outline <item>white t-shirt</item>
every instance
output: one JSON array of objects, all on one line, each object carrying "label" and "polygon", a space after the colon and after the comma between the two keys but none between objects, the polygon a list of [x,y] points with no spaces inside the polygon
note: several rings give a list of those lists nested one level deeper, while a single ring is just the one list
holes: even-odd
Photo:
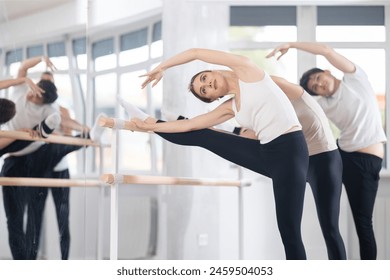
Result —
[{"label": "white t-shirt", "polygon": [[8,126],[10,130],[16,130],[24,128],[32,128],[44,120],[45,118],[54,113],[60,114],[58,108],[53,104],[48,104],[38,105],[31,102],[27,100],[27,93],[29,89],[27,85],[23,84],[18,86],[13,87],[14,90],[11,94],[11,100],[15,103],[16,107],[16,115],[8,122]]},{"label": "white t-shirt", "polygon": [[338,89],[331,97],[320,97],[318,101],[327,116],[336,126],[340,131],[340,136],[338,143],[341,149],[347,152],[352,152],[370,146],[370,145],[386,141],[386,136],[383,129],[379,110],[374,91],[369,82],[366,73],[357,65],[355,73],[345,73]]},{"label": "white t-shirt", "polygon": [[[29,89],[26,83],[18,86],[13,87],[13,91],[11,94],[11,99],[15,104],[16,110],[16,114],[7,124],[8,130],[16,130],[24,128],[29,128],[31,129],[40,123],[50,115],[54,113],[59,113],[58,105],[52,104],[48,104],[38,105],[31,102],[27,100],[27,93]],[[17,152],[8,154],[11,156],[20,156],[28,154],[33,152],[37,150],[45,142],[39,141],[35,141],[25,148]]]},{"label": "white t-shirt", "polygon": [[240,109],[238,112],[235,100],[235,98],[233,99],[232,106],[237,122],[243,127],[249,128],[255,131],[255,133],[262,144],[268,143],[286,132],[295,126],[302,128],[290,101],[281,89],[276,85],[267,73],[264,77],[261,81],[248,83],[239,80],[240,90]]}]

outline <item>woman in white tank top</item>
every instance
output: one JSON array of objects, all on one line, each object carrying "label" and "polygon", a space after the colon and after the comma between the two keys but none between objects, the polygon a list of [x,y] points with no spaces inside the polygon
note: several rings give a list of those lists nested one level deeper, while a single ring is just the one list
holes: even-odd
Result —
[{"label": "woman in white tank top", "polygon": [[234,94],[234,105],[232,99],[225,102],[212,111],[189,120],[184,120],[162,123],[157,123],[146,116],[133,114],[134,110],[126,108],[134,123],[140,130],[168,133],[196,131],[217,125],[237,116],[239,121],[255,130],[259,141],[252,141],[250,145],[255,152],[244,163],[240,157],[240,149],[246,149],[245,144],[241,147],[222,143],[218,145],[226,145],[226,158],[222,151],[221,156],[271,178],[273,183],[277,220],[287,259],[306,259],[306,255],[302,240],[300,227],[301,221],[308,163],[308,151],[301,127],[293,108],[288,99],[267,74],[252,61],[246,57],[225,52],[206,49],[189,49],[164,61],[154,69],[143,76],[147,78],[142,85],[142,89],[148,84],[156,85],[161,79],[165,70],[169,68],[196,60],[228,67],[231,70],[206,71],[196,74],[192,79],[190,85],[190,91],[202,101],[211,102],[229,94]]}]

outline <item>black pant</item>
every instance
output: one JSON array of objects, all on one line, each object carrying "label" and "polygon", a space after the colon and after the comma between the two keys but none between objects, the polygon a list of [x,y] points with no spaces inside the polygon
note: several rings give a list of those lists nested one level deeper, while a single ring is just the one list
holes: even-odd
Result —
[{"label": "black pant", "polygon": [[346,152],[340,149],[339,148],[343,163],[343,181],[346,190],[359,240],[360,254],[362,260],[375,260],[377,256],[377,251],[376,242],[373,229],[372,218],[379,181],[379,173],[382,167],[382,159],[376,156],[368,154],[356,152]]},{"label": "black pant", "polygon": [[308,164],[308,151],[304,137],[301,131],[285,134],[266,144],[262,144],[257,140],[245,138],[209,129],[200,130],[182,133],[156,133],[165,139],[173,143],[182,145],[202,147],[228,160],[265,176],[272,178],[277,219],[278,226],[284,246],[287,259],[306,259],[306,255],[301,236],[301,222]]},{"label": "black pant", "polygon": [[[25,187],[19,187],[3,186],[3,198],[7,222],[9,237],[9,244],[14,259],[32,259],[36,258],[37,250],[39,243],[39,237],[41,224],[41,220],[38,215],[41,212],[37,209],[41,208],[47,195],[47,188]],[[8,157],[4,162],[1,174],[4,177],[24,177],[47,178],[52,176],[52,171],[62,158],[69,153],[80,149],[82,146],[60,144],[45,144],[36,151],[28,155],[17,157]],[[24,235],[23,224],[23,217],[26,204],[28,204],[28,217],[26,233],[29,233]]]},{"label": "black pant", "polygon": [[[28,195],[29,200],[28,207],[28,214],[26,235],[27,253],[27,259],[36,259],[38,254],[42,223],[43,216],[48,190],[50,189],[52,193],[55,206],[60,238],[61,259],[66,260],[68,258],[70,243],[69,216],[69,187],[53,187],[51,188],[43,187],[41,188],[28,188]],[[53,178],[66,179],[70,178],[68,169],[58,172],[53,172],[49,178]]]},{"label": "black pant", "polygon": [[[13,259],[18,260],[22,260],[26,259],[26,240],[23,228],[23,218],[27,203],[26,192],[27,187],[11,187],[3,186],[2,190],[3,192],[3,200],[8,231],[8,239],[11,252]],[[26,163],[25,157],[19,157],[15,158],[9,158],[5,159],[0,176],[9,177],[28,177],[28,166]]]},{"label": "black pant", "polygon": [[329,259],[336,260],[346,259],[346,253],[344,243],[339,230],[340,199],[342,187],[342,161],[338,150],[335,150],[310,156],[309,159],[308,180],[307,180],[311,187],[313,193],[319,221],[326,245]]},{"label": "black pant", "polygon": [[[69,215],[69,200],[70,188],[68,187],[61,188],[50,188],[52,193],[55,206],[56,210],[56,214],[58,225],[60,237],[60,242],[61,256],[62,260],[67,260],[69,255],[70,241]],[[67,169],[62,171],[57,172],[53,172],[53,178],[68,179],[70,178],[69,170]]]}]

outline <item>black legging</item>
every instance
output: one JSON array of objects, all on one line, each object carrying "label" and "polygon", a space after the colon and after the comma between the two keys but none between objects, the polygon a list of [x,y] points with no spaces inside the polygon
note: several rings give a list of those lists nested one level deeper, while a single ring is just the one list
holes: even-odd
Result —
[{"label": "black legging", "polygon": [[[335,150],[310,156],[308,169],[307,180],[311,187],[315,201],[318,217],[327,248],[328,258],[331,260],[342,260],[346,259],[346,253],[344,243],[339,230],[339,222],[340,200],[342,185],[342,161],[338,150]],[[194,131],[189,134],[173,134],[175,137],[169,137],[170,134],[156,133],[175,144],[203,147],[219,155],[224,158],[262,174],[260,169],[250,167],[256,166],[250,162],[256,163],[256,156],[257,143],[250,141],[246,138],[233,135],[212,130]],[[220,144],[225,142],[230,143],[234,143],[235,147],[240,147],[235,154],[228,146],[230,145]],[[185,117],[180,116],[179,119],[185,119]]]},{"label": "black legging", "polygon": [[[70,187],[57,187],[55,188],[50,188],[53,196],[54,204],[56,209],[56,213],[60,238],[60,242],[61,256],[62,260],[67,260],[69,255],[70,241],[69,216],[69,201]],[[67,168],[66,170],[55,172],[53,172],[52,178],[66,179],[70,178],[69,170]]]},{"label": "black legging", "polygon": [[343,181],[346,191],[354,220],[357,233],[359,240],[360,254],[361,260],[375,260],[377,257],[377,249],[375,237],[373,229],[372,218],[379,181],[379,174],[382,167],[382,159],[376,156],[364,153],[356,152],[346,152],[340,149],[339,148],[343,164]]},{"label": "black legging", "polygon": [[[39,188],[31,188],[27,189],[29,201],[28,206],[28,214],[26,234],[27,254],[27,259],[33,260],[36,259],[39,247],[41,228],[46,199],[48,194],[48,190],[50,189],[52,193],[55,206],[58,225],[60,238],[61,259],[64,260],[68,259],[70,243],[69,218],[69,187],[54,187],[50,188],[44,187]],[[48,178],[53,178],[66,179],[70,178],[68,169],[58,172],[52,172]]]},{"label": "black legging", "polygon": [[[3,186],[3,198],[8,228],[10,249],[14,259],[35,259],[37,254],[42,215],[40,210],[43,206],[47,193],[47,188]],[[24,177],[49,178],[52,174],[53,169],[66,154],[82,148],[82,146],[59,144],[45,144],[36,151],[27,155],[16,157],[12,156],[5,159],[0,176],[7,177]],[[23,226],[23,217],[26,204],[28,205],[28,217],[26,233],[24,235]],[[15,141],[13,147],[20,147],[31,142],[25,141]],[[9,147],[1,151],[7,150],[11,152]]]},{"label": "black legging", "polygon": [[308,183],[310,184],[313,194],[317,210],[317,214],[326,245],[329,259],[332,260],[341,260],[346,259],[346,253],[344,243],[340,234],[339,226],[340,199],[342,187],[342,161],[338,150],[336,150],[309,156]]},{"label": "black legging", "polygon": [[202,147],[234,163],[271,178],[273,181],[273,186],[278,226],[285,249],[286,259],[306,259],[306,255],[301,236],[301,222],[308,164],[308,152],[305,140],[302,131],[293,132],[281,136],[266,144],[262,144],[257,140],[245,138],[209,129],[200,130],[182,133],[156,133],[170,142],[181,145],[194,146]]}]

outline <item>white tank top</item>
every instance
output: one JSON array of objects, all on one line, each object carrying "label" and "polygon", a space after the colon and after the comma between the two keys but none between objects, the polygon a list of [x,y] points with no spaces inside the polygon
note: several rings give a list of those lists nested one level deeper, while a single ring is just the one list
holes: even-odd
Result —
[{"label": "white tank top", "polygon": [[254,130],[261,144],[265,144],[270,142],[281,135],[285,133],[293,127],[301,127],[293,107],[290,101],[284,93],[273,81],[267,73],[261,81],[249,83],[239,80],[240,92],[240,109],[238,112],[234,97],[232,104],[232,108],[238,123],[242,126]]}]

